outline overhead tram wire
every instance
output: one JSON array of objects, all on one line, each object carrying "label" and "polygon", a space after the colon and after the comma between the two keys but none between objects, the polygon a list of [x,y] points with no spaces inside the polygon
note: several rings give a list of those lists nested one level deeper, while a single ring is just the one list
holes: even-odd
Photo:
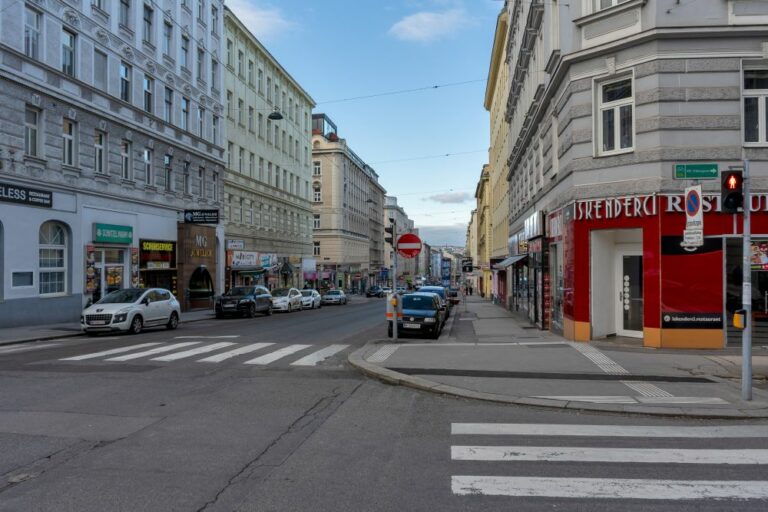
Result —
[{"label": "overhead tram wire", "polygon": [[485,82],[487,79],[478,79],[472,80],[435,85],[416,88],[398,90],[366,95],[323,101],[316,103],[319,105],[352,101],[394,95],[404,94],[429,90],[433,90],[441,88],[452,87],[474,83]]}]

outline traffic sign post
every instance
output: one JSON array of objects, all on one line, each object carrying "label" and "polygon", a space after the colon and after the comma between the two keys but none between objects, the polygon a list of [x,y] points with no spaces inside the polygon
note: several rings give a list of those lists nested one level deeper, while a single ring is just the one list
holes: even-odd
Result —
[{"label": "traffic sign post", "polygon": [[685,188],[686,227],[683,234],[683,238],[682,247],[700,247],[704,244],[703,235],[703,217],[701,193],[701,184]]},{"label": "traffic sign post", "polygon": [[752,293],[751,288],[752,284],[751,257],[751,235],[750,214],[751,206],[749,172],[749,160],[745,159],[743,173],[743,238],[742,281],[742,309],[744,310],[745,324],[742,334],[742,366],[741,395],[743,400],[748,401],[752,400]]},{"label": "traffic sign post", "polygon": [[402,257],[409,258],[414,258],[421,252],[422,246],[422,240],[416,235],[411,233],[407,233],[400,236],[397,240],[397,251]]}]

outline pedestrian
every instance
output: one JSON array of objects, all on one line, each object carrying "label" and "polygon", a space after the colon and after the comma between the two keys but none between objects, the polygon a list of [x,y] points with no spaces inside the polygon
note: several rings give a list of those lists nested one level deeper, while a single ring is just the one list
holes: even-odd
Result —
[{"label": "pedestrian", "polygon": [[469,294],[471,297],[473,293],[473,289],[471,285],[469,287]]}]

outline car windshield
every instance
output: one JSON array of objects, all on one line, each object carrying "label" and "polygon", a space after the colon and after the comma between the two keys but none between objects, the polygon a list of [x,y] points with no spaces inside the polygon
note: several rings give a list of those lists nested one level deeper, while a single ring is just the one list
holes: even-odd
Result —
[{"label": "car windshield", "polygon": [[432,310],[434,309],[432,297],[426,296],[411,295],[407,295],[403,297],[403,309],[428,310]]},{"label": "car windshield", "polygon": [[327,295],[340,295],[340,292],[336,290],[332,290],[327,293]]},{"label": "car windshield", "polygon": [[272,291],[272,296],[275,297],[287,297],[289,293],[290,289],[284,288],[280,288],[282,289],[277,289]]},{"label": "car windshield", "polygon": [[239,296],[251,294],[253,289],[249,287],[233,287],[226,295]]},{"label": "car windshield", "polygon": [[313,294],[313,290],[302,290],[301,293],[303,297],[311,297]]},{"label": "car windshield", "polygon": [[125,289],[123,290],[118,290],[110,293],[97,302],[96,304],[132,303],[136,302],[146,291],[145,289]]}]

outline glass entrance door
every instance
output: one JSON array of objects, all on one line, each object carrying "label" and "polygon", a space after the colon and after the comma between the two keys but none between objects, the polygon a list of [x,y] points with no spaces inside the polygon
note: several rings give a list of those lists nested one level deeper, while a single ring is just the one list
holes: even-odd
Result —
[{"label": "glass entrance door", "polygon": [[94,303],[107,294],[125,287],[126,279],[125,251],[120,249],[95,248],[95,264],[97,288],[94,293],[93,299]]},{"label": "glass entrance door", "polygon": [[617,257],[618,282],[620,287],[618,293],[617,322],[617,334],[621,336],[642,337],[643,333],[643,280],[642,255],[623,252],[618,252]]}]

